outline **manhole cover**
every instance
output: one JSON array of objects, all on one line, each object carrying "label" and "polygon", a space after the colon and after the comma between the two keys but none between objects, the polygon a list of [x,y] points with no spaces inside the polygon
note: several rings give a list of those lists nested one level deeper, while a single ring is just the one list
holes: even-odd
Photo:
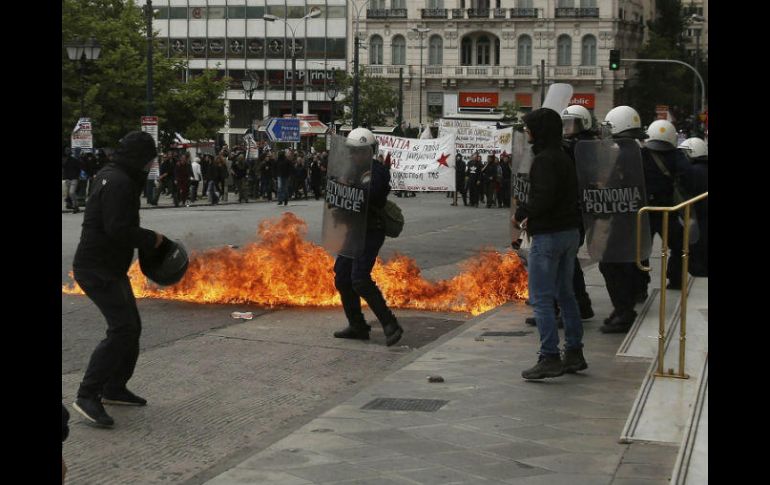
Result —
[{"label": "manhole cover", "polygon": [[493,337],[503,336],[506,337],[520,337],[533,333],[530,331],[508,331],[510,332],[502,331],[489,331],[481,334],[482,337],[486,336]]},{"label": "manhole cover", "polygon": [[378,410],[411,411],[435,412],[450,401],[443,400],[419,399],[381,398],[376,398],[365,405],[361,409]]}]

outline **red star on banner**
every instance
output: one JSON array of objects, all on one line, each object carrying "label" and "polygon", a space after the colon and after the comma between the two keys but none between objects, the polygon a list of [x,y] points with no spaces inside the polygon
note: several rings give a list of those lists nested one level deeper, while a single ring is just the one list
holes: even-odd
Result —
[{"label": "red star on banner", "polygon": [[447,167],[448,167],[448,163],[447,162],[448,158],[448,154],[443,154],[443,151],[442,153],[438,160],[437,161],[439,165],[443,165]]}]

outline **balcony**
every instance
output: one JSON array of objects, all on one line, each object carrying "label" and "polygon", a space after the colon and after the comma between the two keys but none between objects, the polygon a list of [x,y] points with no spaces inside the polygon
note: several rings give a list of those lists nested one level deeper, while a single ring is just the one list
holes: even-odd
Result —
[{"label": "balcony", "polygon": [[538,18],[538,8],[510,8],[510,18]]},{"label": "balcony", "polygon": [[489,18],[490,16],[490,9],[488,8],[485,8],[481,9],[467,9],[468,17],[469,18]]},{"label": "balcony", "polygon": [[[538,80],[540,75],[540,69],[538,65],[528,66],[494,66],[482,65],[478,66],[448,65],[422,65],[422,79],[437,79],[441,80],[458,79],[519,80]],[[577,80],[602,80],[602,68],[597,66],[546,66],[546,78],[560,81]],[[420,65],[365,65],[364,68],[369,75],[397,80],[399,76],[399,69],[403,68],[405,83],[411,77],[414,82],[420,75]]]},{"label": "balcony", "polygon": [[555,8],[555,18],[599,18],[599,7],[591,7],[589,8]]},{"label": "balcony", "polygon": [[448,9],[442,9],[422,9],[422,19],[448,19]]},{"label": "balcony", "polygon": [[463,19],[464,17],[464,13],[462,9],[456,8],[458,9],[451,9],[452,13],[452,19]]},{"label": "balcony", "polygon": [[407,9],[367,9],[367,19],[407,19]]}]

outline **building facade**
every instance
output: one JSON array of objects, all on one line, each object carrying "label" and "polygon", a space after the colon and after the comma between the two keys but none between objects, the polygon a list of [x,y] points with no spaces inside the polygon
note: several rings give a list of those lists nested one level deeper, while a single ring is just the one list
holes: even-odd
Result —
[{"label": "building facade", "polygon": [[[644,23],[654,11],[648,0],[368,0],[155,0],[153,28],[158,34],[159,48],[169,56],[188,60],[187,79],[198,75],[205,69],[215,69],[222,76],[233,78],[225,97],[225,110],[231,117],[222,134],[242,134],[253,120],[291,113],[292,79],[296,79],[296,113],[317,114],[322,121],[329,122],[331,105],[326,90],[334,69],[352,71],[355,32],[360,40],[360,63],[370,75],[386,77],[397,90],[400,69],[403,73],[404,119],[413,126],[446,116],[497,110],[506,102],[515,103],[524,111],[539,107],[541,94],[550,83],[563,82],[573,84],[576,102],[584,105],[601,118],[614,106],[614,93],[630,75],[626,66],[615,72],[608,69],[609,49],[620,49],[623,57],[633,57],[644,39]],[[250,98],[241,81],[251,76],[258,80]],[[295,45],[296,73],[291,70],[292,46]],[[320,10],[320,15],[303,19],[313,10]],[[266,21],[265,15],[278,17],[278,21]],[[541,60],[546,68],[541,79]]]},{"label": "building facade", "polygon": [[[370,0],[368,7],[351,28],[367,48],[361,55],[361,62],[370,74],[393,79],[396,89],[400,69],[404,74],[404,119],[414,125],[461,113],[477,113],[500,107],[504,102],[515,103],[524,111],[540,107],[542,88],[554,83],[570,83],[574,88],[574,101],[588,107],[600,120],[614,105],[615,91],[621,87],[628,76],[626,65],[617,71],[609,71],[609,49],[620,49],[622,57],[634,57],[644,39],[645,3],[641,1],[597,0]],[[541,61],[544,61],[544,85],[541,76]]]},{"label": "building facade", "polygon": [[[238,140],[227,135],[242,135],[254,120],[291,113],[292,79],[296,79],[296,113],[315,113],[323,120],[329,119],[331,103],[326,94],[326,87],[334,69],[345,70],[348,65],[349,16],[346,0],[154,0],[153,7],[156,11],[152,27],[158,34],[159,48],[170,57],[182,58],[188,60],[187,79],[199,75],[205,69],[215,69],[221,77],[228,76],[233,80],[225,95],[225,110],[230,116],[229,124],[220,131],[231,144]],[[256,89],[250,95],[244,89],[242,81],[251,76],[257,79]],[[294,52],[297,72],[292,72],[292,41],[296,42]],[[320,16],[303,19],[309,12],[320,9]],[[268,21],[264,15],[275,16],[280,20]]]}]

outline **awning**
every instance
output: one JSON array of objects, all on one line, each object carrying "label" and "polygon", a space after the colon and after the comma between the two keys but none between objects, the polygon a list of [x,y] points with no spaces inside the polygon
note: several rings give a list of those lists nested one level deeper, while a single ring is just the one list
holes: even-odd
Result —
[{"label": "awning", "polygon": [[473,120],[479,120],[500,121],[505,117],[503,113],[490,114],[482,113],[477,113],[465,112],[467,113],[447,114],[442,117],[448,119]]},{"label": "awning", "polygon": [[243,135],[248,132],[248,128],[224,128],[218,131],[219,134],[230,135],[230,134],[237,135]]},{"label": "awning", "polygon": [[387,134],[393,133],[395,131],[396,127],[375,126],[370,130],[374,133],[378,133]]}]

